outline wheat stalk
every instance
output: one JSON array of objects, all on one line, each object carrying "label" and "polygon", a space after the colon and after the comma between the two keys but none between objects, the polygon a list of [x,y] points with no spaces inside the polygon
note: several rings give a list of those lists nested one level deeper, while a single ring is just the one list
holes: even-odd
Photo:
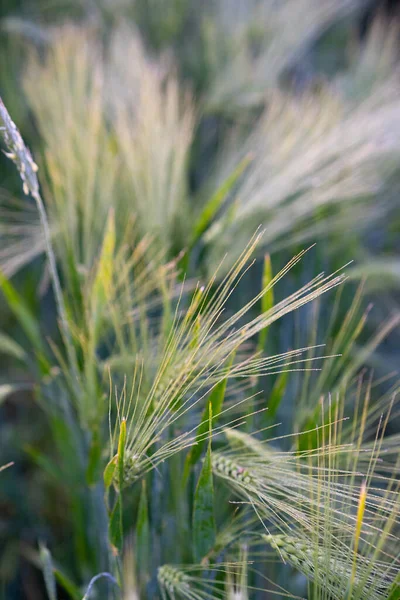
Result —
[{"label": "wheat stalk", "polygon": [[37,174],[38,168],[23,140],[15,124],[12,120],[3,102],[0,97],[0,122],[2,125],[0,128],[4,142],[8,150],[6,156],[12,160],[16,166],[23,183],[23,190],[26,195],[31,194],[36,203],[39,214],[45,241],[46,249],[55,297],[59,314],[61,326],[61,330],[71,364],[76,376],[78,372],[76,356],[68,324],[68,320],[56,264],[56,260],[52,246],[50,229],[44,204],[40,194]]}]

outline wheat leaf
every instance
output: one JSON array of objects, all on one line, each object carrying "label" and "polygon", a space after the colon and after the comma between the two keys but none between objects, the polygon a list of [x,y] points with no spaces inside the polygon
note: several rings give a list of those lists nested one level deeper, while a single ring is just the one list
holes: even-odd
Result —
[{"label": "wheat leaf", "polygon": [[216,530],[214,514],[214,498],[213,479],[211,459],[211,429],[212,413],[211,404],[209,404],[209,422],[210,434],[207,452],[199,478],[195,493],[193,519],[193,552],[196,561],[200,562],[214,545],[216,537]]}]

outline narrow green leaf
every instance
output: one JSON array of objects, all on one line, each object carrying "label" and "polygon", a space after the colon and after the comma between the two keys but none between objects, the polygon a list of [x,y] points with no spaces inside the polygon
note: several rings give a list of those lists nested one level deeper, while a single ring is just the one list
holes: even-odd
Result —
[{"label": "narrow green leaf", "polygon": [[[273,308],[274,303],[274,299],[273,286],[267,289],[272,280],[273,278],[271,261],[270,257],[267,253],[264,258],[264,266],[262,282],[262,290],[266,289],[266,291],[261,299],[261,313],[264,313],[268,311]],[[264,328],[264,329],[260,331],[258,343],[258,350],[262,351],[264,350],[268,332],[268,328]]]},{"label": "narrow green leaf", "polygon": [[113,481],[118,461],[118,457],[116,454],[109,462],[105,468],[104,471],[103,476],[104,484],[106,491],[110,487]]},{"label": "narrow green leaf", "polygon": [[[67,592],[72,600],[82,600],[82,594],[78,587],[71,581],[70,577],[65,574],[60,568],[53,563],[52,568],[55,579],[60,586]],[[37,568],[40,569],[43,563],[42,558],[40,551],[38,552],[32,548],[28,547],[24,549],[24,557]]]},{"label": "narrow green leaf", "polygon": [[[207,405],[204,410],[202,416],[197,432],[195,445],[192,446],[186,458],[185,464],[184,475],[183,479],[185,484],[191,466],[197,463],[202,453],[205,443],[205,435],[208,429],[209,413],[209,405],[211,408],[215,425],[221,412],[226,392],[228,377],[226,377],[214,387],[209,396]],[[234,359],[235,354],[232,354],[227,364],[227,371],[229,371]]]},{"label": "narrow green leaf", "polygon": [[10,356],[18,360],[23,361],[26,359],[26,353],[21,346],[17,343],[10,337],[0,332],[0,353]]},{"label": "narrow green leaf", "polygon": [[115,505],[111,514],[109,525],[110,537],[111,542],[118,551],[121,551],[123,540],[123,522],[122,518],[123,514],[122,503],[122,493],[124,481],[124,459],[126,440],[126,419],[123,418],[120,425],[120,428],[118,444],[117,465],[118,469],[118,484],[119,490]]},{"label": "narrow green leaf", "polygon": [[111,543],[117,551],[118,553],[121,551],[123,539],[122,532],[122,509],[121,494],[118,494],[118,496],[110,517],[109,522],[109,534]]},{"label": "narrow green leaf", "polygon": [[146,487],[146,483],[143,479],[138,511],[136,533],[136,541],[138,569],[139,572],[147,573],[149,572],[150,558],[150,530],[148,510],[148,503]]},{"label": "narrow green leaf", "polygon": [[213,480],[211,460],[211,439],[212,413],[211,402],[209,405],[209,428],[210,434],[207,451],[196,489],[194,499],[193,522],[193,552],[195,561],[200,562],[207,554],[214,545],[216,538],[216,530],[214,512],[214,497]]},{"label": "narrow green leaf", "polygon": [[201,330],[201,318],[202,320],[201,314],[197,314],[195,320],[194,319],[192,338],[189,344],[190,348],[195,348],[198,346],[199,334]]},{"label": "narrow green leaf", "polygon": [[392,586],[389,591],[388,600],[400,600],[400,573],[399,573],[396,578]]},{"label": "narrow green leaf", "polygon": [[282,400],[286,389],[289,371],[282,371],[278,376],[273,387],[270,395],[269,395],[267,407],[268,407],[267,415],[269,419],[273,419],[275,416]]},{"label": "narrow green leaf", "polygon": [[332,419],[332,414],[334,414],[339,401],[337,398],[332,400],[325,409],[325,413],[323,412],[324,406],[321,402],[317,404],[309,417],[302,426],[302,431],[305,432],[298,436],[297,441],[298,451],[305,451],[317,448],[320,443],[318,432],[314,429],[318,426],[328,426]]},{"label": "narrow green leaf", "polygon": [[53,564],[50,552],[45,545],[40,545],[40,558],[42,566],[43,575],[45,583],[46,590],[49,600],[57,600],[56,582],[54,574]]},{"label": "narrow green leaf", "polygon": [[93,434],[89,453],[88,466],[87,465],[86,478],[87,484],[90,486],[95,485],[98,481],[100,476],[101,457],[102,449],[99,437],[98,431],[95,431]]},{"label": "narrow green leaf", "polygon": [[124,479],[124,459],[126,439],[126,420],[127,419],[123,418],[120,425],[120,429],[118,445],[118,477],[120,492],[122,491]]},{"label": "narrow green leaf", "polygon": [[82,595],[79,589],[65,574],[66,573],[61,572],[58,568],[54,567],[54,574],[56,579],[59,584],[69,595],[72,600],[81,600]]},{"label": "narrow green leaf", "polygon": [[25,333],[35,348],[39,348],[43,352],[42,338],[38,322],[30,310],[25,301],[6,277],[0,272],[0,287],[10,308],[18,320]]},{"label": "narrow green leaf", "polygon": [[194,226],[192,236],[192,245],[196,242],[209,227],[213,218],[219,209],[231,190],[250,162],[251,160],[251,156],[246,156],[237,166],[234,170],[224,181],[211,197],[205,205],[201,214]]},{"label": "narrow green leaf", "polygon": [[43,375],[50,373],[50,365],[48,361],[45,357],[45,350],[38,321],[33,314],[23,298],[17,291],[8,279],[0,272],[0,287],[9,306],[35,350],[37,354],[37,359]]},{"label": "narrow green leaf", "polygon": [[102,246],[91,293],[92,305],[92,315],[94,321],[101,316],[105,304],[110,298],[112,294],[112,288],[114,264],[114,257],[116,241],[115,219],[113,210],[109,210]]},{"label": "narrow green leaf", "polygon": [[390,594],[388,597],[388,600],[400,600],[400,585],[397,585],[391,589]]}]

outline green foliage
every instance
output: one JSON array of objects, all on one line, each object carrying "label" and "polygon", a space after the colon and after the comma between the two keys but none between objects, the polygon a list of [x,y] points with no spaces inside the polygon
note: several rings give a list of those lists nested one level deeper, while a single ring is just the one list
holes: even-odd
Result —
[{"label": "green foliage", "polygon": [[215,544],[216,531],[214,513],[214,496],[212,466],[211,453],[212,414],[211,401],[209,407],[209,432],[210,436],[207,451],[200,475],[197,484],[194,499],[193,526],[193,538],[194,556],[195,562],[200,562]]},{"label": "green foliage", "polygon": [[[399,468],[396,397],[398,389],[379,345],[391,344],[400,321],[397,311],[369,332],[369,292],[396,290],[398,261],[383,255],[370,256],[377,238],[396,228],[394,201],[400,151],[396,28],[376,19],[362,44],[355,41],[355,25],[364,14],[365,3],[357,0],[205,1],[200,9],[196,0],[92,2],[63,1],[27,3],[26,12],[0,20],[1,50],[17,37],[22,50],[5,68],[6,106],[0,101],[0,134],[21,181],[12,180],[12,163],[0,164],[9,193],[0,194],[0,284],[2,308],[0,346],[1,465],[13,460],[17,468],[2,470],[0,578],[4,576],[6,597],[23,573],[42,570],[43,577],[29,579],[33,597],[156,599],[258,600],[268,596],[342,600],[398,598]],[[349,269],[349,286],[341,266],[354,254],[361,261]],[[33,148],[37,166],[10,113]],[[316,249],[298,249],[319,237],[323,240]],[[354,291],[351,283],[366,276],[371,278]],[[369,362],[377,379],[364,373]]]},{"label": "green foliage", "polygon": [[45,351],[39,325],[37,321],[22,297],[20,295],[8,279],[0,272],[0,285],[5,298],[9,306],[14,313],[34,350],[37,352],[40,357],[44,356]]},{"label": "green foliage", "polygon": [[[192,447],[186,458],[185,467],[185,474],[189,469],[190,467],[196,464],[200,457],[206,440],[205,435],[209,428],[210,415],[214,415],[212,421],[215,424],[222,411],[228,381],[226,377],[219,383],[215,387],[211,392],[208,399],[208,404],[204,409],[200,423],[197,431],[195,444]],[[229,359],[228,368],[232,366],[234,358],[234,355]]]},{"label": "green foliage", "polygon": [[42,564],[44,578],[46,587],[46,591],[50,600],[57,600],[56,583],[52,561],[50,552],[45,546],[41,546],[40,551],[40,556]]},{"label": "green foliage", "polygon": [[149,520],[148,498],[146,488],[146,483],[143,479],[137,517],[136,534],[137,556],[137,565],[138,571],[146,575],[150,572],[151,550],[151,532]]},{"label": "green foliage", "polygon": [[125,481],[125,467],[124,462],[125,458],[126,436],[126,421],[124,418],[120,424],[116,470],[117,479],[119,491],[113,508],[111,511],[109,524],[110,530],[110,538],[111,544],[115,547],[117,551],[121,551],[123,540],[123,514],[122,491]]},{"label": "green foliage", "polygon": [[[273,288],[268,286],[273,279],[271,260],[269,255],[264,256],[264,268],[262,282],[262,287],[268,290],[264,295],[261,300],[261,312],[265,312],[269,310],[273,307],[274,303]],[[267,337],[267,329],[260,332],[259,341],[259,347],[261,351],[265,348],[266,341]]]},{"label": "green foliage", "polygon": [[192,240],[192,245],[198,241],[212,223],[213,218],[214,218],[239,178],[245,170],[251,160],[251,157],[245,157],[240,163],[208,200],[203,209],[193,229]]},{"label": "green foliage", "polygon": [[268,416],[272,421],[275,417],[281,403],[286,389],[288,377],[288,371],[283,371],[277,378],[269,396],[267,405],[268,409]]},{"label": "green foliage", "polygon": [[26,354],[24,350],[20,345],[7,335],[3,334],[0,334],[0,351],[1,353],[12,357],[20,361],[24,361],[26,358]]}]

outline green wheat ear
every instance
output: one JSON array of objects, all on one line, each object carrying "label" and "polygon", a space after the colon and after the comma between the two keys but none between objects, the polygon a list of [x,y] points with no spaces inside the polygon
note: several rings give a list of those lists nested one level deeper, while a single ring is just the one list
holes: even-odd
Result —
[{"label": "green wheat ear", "polygon": [[[274,356],[262,356],[258,353],[250,354],[248,342],[260,332],[282,317],[308,303],[343,282],[343,275],[335,273],[331,276],[319,275],[294,293],[252,319],[249,315],[251,309],[304,257],[304,251],[298,254],[250,301],[227,319],[223,318],[230,297],[249,266],[252,255],[262,235],[256,233],[233,267],[217,286],[217,273],[205,287],[199,285],[195,291],[188,307],[182,311],[178,301],[167,336],[161,337],[155,373],[150,376],[151,384],[147,389],[143,389],[143,382],[146,366],[145,362],[136,362],[131,377],[132,385],[130,393],[123,393],[118,404],[119,413],[127,416],[127,441],[125,461],[124,485],[129,485],[172,455],[198,442],[196,431],[184,431],[167,442],[159,443],[170,426],[189,413],[201,412],[207,395],[221,382],[280,372],[284,370],[304,368],[304,347]],[[116,434],[111,436],[111,459],[116,450]]]},{"label": "green wheat ear", "polygon": [[382,595],[388,588],[388,583],[383,579],[378,564],[375,569],[371,569],[367,558],[354,553],[354,562],[357,566],[357,570],[352,568],[352,565],[345,553],[342,554],[338,551],[334,552],[329,548],[311,543],[309,539],[283,534],[267,534],[262,537],[280,556],[283,561],[290,564],[304,574],[309,580],[318,582],[326,592],[328,589],[333,598],[341,599],[366,598],[373,600],[382,600]]},{"label": "green wheat ear", "polygon": [[226,580],[225,590],[221,588],[217,580],[211,581],[202,576],[209,568],[198,564],[188,565],[164,565],[158,568],[157,578],[162,600],[185,600],[189,599],[196,600],[244,600],[248,597],[244,595],[247,588],[247,555],[242,553],[238,562],[227,562],[219,563],[209,569],[217,576],[222,575]]}]

